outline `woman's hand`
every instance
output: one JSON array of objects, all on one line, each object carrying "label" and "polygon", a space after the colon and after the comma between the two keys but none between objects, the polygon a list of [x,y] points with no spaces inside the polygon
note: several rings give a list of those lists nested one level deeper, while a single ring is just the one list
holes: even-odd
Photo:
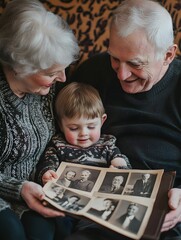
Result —
[{"label": "woman's hand", "polygon": [[181,189],[177,188],[172,188],[174,189],[169,190],[168,195],[168,199],[169,197],[168,203],[170,210],[166,215],[165,218],[164,222],[162,226],[161,232],[167,231],[174,227],[178,222],[181,222]]},{"label": "woman's hand", "polygon": [[28,181],[24,183],[23,184],[21,191],[21,195],[24,200],[30,209],[31,209],[37,212],[43,216],[46,217],[53,217],[64,216],[66,215],[62,212],[58,210],[55,210],[46,206],[43,205],[43,201],[45,196],[43,190],[41,186],[33,182],[28,182]]}]

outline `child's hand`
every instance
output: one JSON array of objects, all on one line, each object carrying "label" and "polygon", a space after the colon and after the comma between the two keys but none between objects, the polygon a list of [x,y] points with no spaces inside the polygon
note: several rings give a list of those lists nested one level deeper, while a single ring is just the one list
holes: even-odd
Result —
[{"label": "child's hand", "polygon": [[110,164],[109,168],[117,168],[115,166],[111,165]]},{"label": "child's hand", "polygon": [[44,173],[42,179],[43,185],[46,184],[46,183],[54,178],[55,179],[59,178],[58,177],[55,171],[51,170],[48,170],[48,171]]},{"label": "child's hand", "polygon": [[127,169],[128,168],[127,164],[125,160],[125,159],[118,157],[116,158],[114,158],[111,162],[110,168]]}]

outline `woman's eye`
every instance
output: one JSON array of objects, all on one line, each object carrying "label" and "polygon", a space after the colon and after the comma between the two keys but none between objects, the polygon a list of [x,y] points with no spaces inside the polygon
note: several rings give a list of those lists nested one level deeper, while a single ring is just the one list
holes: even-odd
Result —
[{"label": "woman's eye", "polygon": [[55,74],[51,74],[47,76],[51,77],[49,78],[54,77]]},{"label": "woman's eye", "polygon": [[116,57],[111,57],[114,62],[119,62],[119,59],[115,58]]}]

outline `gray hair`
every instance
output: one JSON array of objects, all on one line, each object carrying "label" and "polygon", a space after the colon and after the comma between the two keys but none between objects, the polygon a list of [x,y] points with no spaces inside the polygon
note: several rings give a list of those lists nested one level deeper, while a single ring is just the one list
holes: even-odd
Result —
[{"label": "gray hair", "polygon": [[56,64],[60,65],[67,66],[74,61],[77,60],[79,49],[77,42],[73,33],[65,21],[60,17],[46,10],[43,5],[37,0],[14,0],[9,3],[0,18],[0,63],[9,65],[14,69],[19,69],[21,73],[25,74],[25,75],[49,68]]},{"label": "gray hair", "polygon": [[155,47],[156,58],[158,59],[163,57],[166,52],[173,44],[174,39],[172,19],[168,11],[157,2],[149,0],[124,0],[113,13],[113,15],[111,23],[111,27],[115,27],[119,35],[117,36],[126,37],[132,33],[137,30],[142,30],[146,35],[147,39],[150,44]]}]

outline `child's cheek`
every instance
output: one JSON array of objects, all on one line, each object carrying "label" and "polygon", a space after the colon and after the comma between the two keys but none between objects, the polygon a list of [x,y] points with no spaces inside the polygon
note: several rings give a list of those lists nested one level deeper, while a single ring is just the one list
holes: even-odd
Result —
[{"label": "child's cheek", "polygon": [[100,137],[100,132],[98,131],[96,131],[92,133],[92,139],[94,139],[94,141],[98,141]]},{"label": "child's cheek", "polygon": [[65,136],[66,139],[69,144],[74,144],[75,142],[75,137],[73,133],[69,132],[67,132]]}]

